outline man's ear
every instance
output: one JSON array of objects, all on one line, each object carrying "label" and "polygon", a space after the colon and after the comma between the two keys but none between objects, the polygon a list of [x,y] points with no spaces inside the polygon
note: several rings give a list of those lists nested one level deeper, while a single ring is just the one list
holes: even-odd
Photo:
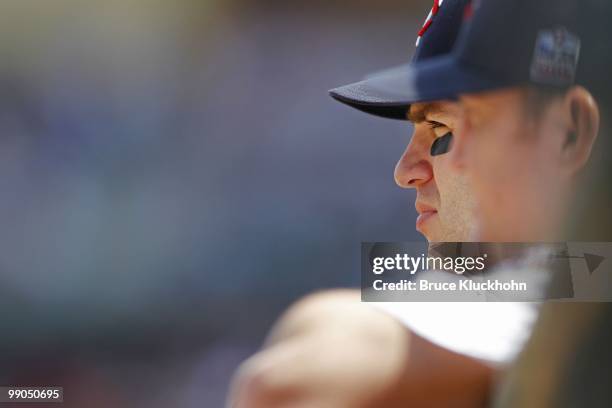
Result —
[{"label": "man's ear", "polygon": [[575,86],[568,90],[564,99],[563,108],[568,124],[565,142],[563,147],[562,158],[563,166],[569,174],[574,174],[580,171],[588,161],[594,144],[598,134],[600,121],[599,108],[595,100],[588,90],[580,86]]}]

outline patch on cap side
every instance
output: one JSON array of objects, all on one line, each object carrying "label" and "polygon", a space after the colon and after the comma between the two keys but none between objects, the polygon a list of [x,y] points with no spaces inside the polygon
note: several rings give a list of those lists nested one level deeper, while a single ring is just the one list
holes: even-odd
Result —
[{"label": "patch on cap side", "polygon": [[544,85],[565,86],[573,85],[579,58],[580,46],[580,39],[561,26],[551,30],[540,30],[537,36],[535,47],[530,70],[530,78],[532,82]]}]

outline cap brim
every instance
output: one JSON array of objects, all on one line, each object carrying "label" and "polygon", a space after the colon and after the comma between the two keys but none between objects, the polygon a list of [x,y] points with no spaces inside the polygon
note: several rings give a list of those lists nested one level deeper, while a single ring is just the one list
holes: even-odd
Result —
[{"label": "cap brim", "polygon": [[484,76],[460,65],[452,55],[448,55],[405,65],[375,74],[362,81],[331,90],[330,95],[335,99],[352,107],[371,114],[387,118],[406,120],[408,107],[414,103],[454,99],[460,94],[476,92],[494,88],[499,88],[502,84],[489,80]]},{"label": "cap brim", "polygon": [[403,120],[407,120],[407,112],[414,94],[410,88],[413,86],[411,82],[411,64],[406,64],[401,66],[373,74],[368,76],[365,80],[333,89],[329,91],[330,95],[336,100],[361,111],[382,117]]}]

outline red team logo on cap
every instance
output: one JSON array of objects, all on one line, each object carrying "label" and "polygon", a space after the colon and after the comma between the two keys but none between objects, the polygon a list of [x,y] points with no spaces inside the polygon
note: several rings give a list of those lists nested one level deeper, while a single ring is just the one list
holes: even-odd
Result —
[{"label": "red team logo on cap", "polygon": [[434,0],[434,3],[432,8],[426,19],[424,24],[418,33],[418,36],[416,42],[416,46],[418,46],[422,37],[429,28],[431,26],[433,17],[438,13],[439,9],[442,4],[444,0]]}]

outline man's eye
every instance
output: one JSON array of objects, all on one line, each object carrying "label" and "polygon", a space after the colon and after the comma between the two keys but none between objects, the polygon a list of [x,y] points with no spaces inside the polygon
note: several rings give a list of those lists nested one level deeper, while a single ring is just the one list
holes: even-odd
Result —
[{"label": "man's eye", "polygon": [[427,123],[431,129],[435,129],[437,128],[444,127],[447,126],[443,124],[438,122],[432,121],[428,121]]},{"label": "man's eye", "polygon": [[444,154],[450,151],[451,144],[453,135],[450,131],[444,135],[436,139],[432,144],[430,152],[431,156],[435,156]]}]

